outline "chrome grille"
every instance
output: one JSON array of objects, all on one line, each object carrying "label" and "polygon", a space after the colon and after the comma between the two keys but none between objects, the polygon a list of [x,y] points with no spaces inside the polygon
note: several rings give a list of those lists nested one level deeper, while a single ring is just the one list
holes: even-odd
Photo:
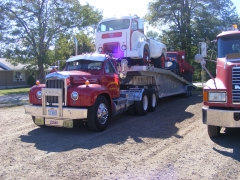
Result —
[{"label": "chrome grille", "polygon": [[232,72],[232,103],[240,103],[240,67],[233,67]]},{"label": "chrome grille", "polygon": [[[53,80],[51,79],[49,80],[47,80],[46,83],[46,87],[49,88],[58,88],[60,89],[61,87],[63,94],[63,98],[62,96],[63,102],[64,104],[65,99],[65,95],[64,80],[60,79]],[[47,96],[46,99],[47,102],[50,103],[58,103],[58,97],[56,96]]]}]

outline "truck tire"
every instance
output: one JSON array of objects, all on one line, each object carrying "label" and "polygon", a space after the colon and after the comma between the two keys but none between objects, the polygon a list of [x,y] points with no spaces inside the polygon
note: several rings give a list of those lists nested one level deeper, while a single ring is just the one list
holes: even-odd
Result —
[{"label": "truck tire", "polygon": [[186,98],[187,98],[191,96],[192,94],[192,86],[188,86],[187,89],[187,91],[182,95]]},{"label": "truck tire", "polygon": [[[149,54],[149,50],[145,47],[144,46],[143,54],[143,58],[141,59],[139,59],[139,61],[138,65],[143,66],[144,65],[148,65],[148,62],[150,59]],[[148,57],[148,61],[147,60],[146,58]]]},{"label": "truck tire", "polygon": [[210,138],[218,137],[220,134],[221,127],[217,126],[208,125],[207,127],[208,129],[208,134]]},{"label": "truck tire", "polygon": [[162,54],[160,57],[153,59],[153,63],[154,67],[159,68],[165,68],[165,57],[163,53]]},{"label": "truck tire", "polygon": [[145,89],[142,94],[142,98],[141,101],[136,101],[134,102],[136,113],[137,115],[142,116],[146,115],[148,111],[148,107],[149,101],[148,96],[149,98],[148,91]]},{"label": "truck tire", "polygon": [[154,89],[149,89],[149,100],[148,111],[150,112],[154,112],[156,108],[157,104],[157,98],[156,93]]},{"label": "truck tire", "polygon": [[102,131],[106,129],[109,121],[110,115],[110,111],[109,104],[107,100],[104,96],[99,96],[96,100],[93,106],[92,106],[88,109],[88,113],[87,122],[89,129],[93,131]]}]

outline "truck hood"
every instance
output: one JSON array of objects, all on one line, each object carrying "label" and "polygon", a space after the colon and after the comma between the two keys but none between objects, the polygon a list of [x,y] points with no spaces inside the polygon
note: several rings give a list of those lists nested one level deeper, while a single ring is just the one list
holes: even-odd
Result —
[{"label": "truck hood", "polygon": [[57,79],[62,80],[68,79],[68,81],[72,84],[86,84],[84,83],[88,80],[90,84],[98,84],[100,80],[100,73],[94,73],[94,74],[89,72],[79,71],[62,71],[60,72],[56,72],[48,74],[45,79],[48,80],[53,80]]}]

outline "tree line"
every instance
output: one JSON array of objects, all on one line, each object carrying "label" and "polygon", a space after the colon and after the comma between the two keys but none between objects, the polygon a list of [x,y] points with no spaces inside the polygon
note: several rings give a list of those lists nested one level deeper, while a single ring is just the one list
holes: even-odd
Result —
[{"label": "tree line", "polygon": [[[75,54],[75,49],[74,38],[78,39],[78,54],[85,52],[94,52],[94,46],[91,26],[97,23],[103,18],[102,12],[90,4],[82,5],[79,0],[4,0],[0,2],[0,16],[1,20],[0,29],[0,56],[9,59],[11,63],[15,64],[19,63],[26,64],[26,70],[38,70],[38,79],[44,80],[44,68],[54,64],[58,60],[64,60]],[[156,0],[148,3],[148,12],[144,18],[149,24],[160,31],[160,34],[152,31],[147,32],[147,35],[151,36],[161,41],[166,44],[169,50],[185,50],[187,57],[187,61],[195,67],[194,80],[200,80],[201,67],[193,61],[194,56],[198,51],[199,42],[207,42],[210,49],[211,41],[215,39],[217,34],[234,24],[240,25],[240,18],[238,13],[231,0]],[[208,67],[213,74],[215,73],[215,63],[208,63]]]}]

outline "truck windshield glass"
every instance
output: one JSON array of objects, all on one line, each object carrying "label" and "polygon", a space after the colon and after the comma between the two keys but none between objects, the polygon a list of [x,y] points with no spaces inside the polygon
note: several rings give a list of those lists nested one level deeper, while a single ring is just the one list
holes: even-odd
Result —
[{"label": "truck windshield glass", "polygon": [[177,54],[173,53],[167,53],[167,57],[173,58],[177,58]]},{"label": "truck windshield glass", "polygon": [[128,29],[130,26],[130,20],[128,19],[117,19],[119,20],[114,20],[103,22],[100,24],[99,25],[97,31],[98,32],[104,32],[117,30]]},{"label": "truck windshield glass", "polygon": [[103,62],[96,61],[86,60],[78,60],[76,61],[68,62],[65,69],[66,71],[77,70],[83,71],[90,70],[100,70],[102,68],[102,64]]},{"label": "truck windshield glass", "polygon": [[240,53],[240,35],[233,35],[235,36],[220,37],[218,40],[218,58],[221,58],[226,57],[227,54],[236,53]]}]

